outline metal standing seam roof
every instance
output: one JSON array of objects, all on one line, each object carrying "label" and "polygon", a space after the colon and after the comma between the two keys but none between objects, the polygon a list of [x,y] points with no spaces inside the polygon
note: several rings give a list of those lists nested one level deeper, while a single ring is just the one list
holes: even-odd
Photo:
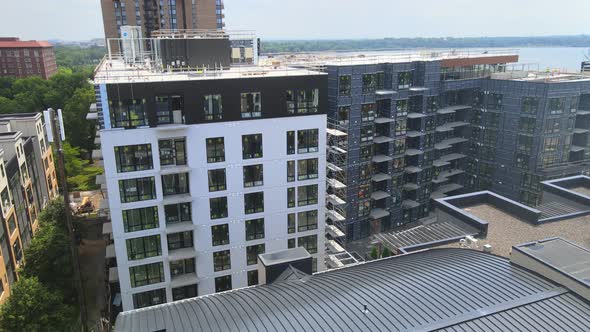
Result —
[{"label": "metal standing seam roof", "polygon": [[366,263],[316,274],[300,280],[247,288],[126,312],[119,315],[116,324],[117,331],[134,331],[151,332],[160,330],[173,331],[429,331],[443,329],[450,331],[481,330],[533,330],[590,331],[590,304],[551,281],[512,264],[505,258],[472,250],[460,249],[435,249]]}]

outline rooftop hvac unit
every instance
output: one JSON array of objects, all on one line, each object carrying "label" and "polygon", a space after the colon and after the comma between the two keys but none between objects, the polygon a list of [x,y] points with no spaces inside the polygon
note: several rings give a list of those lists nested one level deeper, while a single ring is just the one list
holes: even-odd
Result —
[{"label": "rooftop hvac unit", "polygon": [[140,26],[121,26],[121,37],[122,49],[123,57],[126,63],[134,63],[139,61],[143,62],[142,56],[143,52],[142,33]]}]

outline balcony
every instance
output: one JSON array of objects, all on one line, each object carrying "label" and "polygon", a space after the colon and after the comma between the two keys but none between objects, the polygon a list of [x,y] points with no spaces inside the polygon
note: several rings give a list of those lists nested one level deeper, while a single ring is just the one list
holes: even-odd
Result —
[{"label": "balcony", "polygon": [[346,188],[346,185],[343,183],[337,180],[332,178],[328,178],[327,181],[328,186],[335,189],[342,189]]},{"label": "balcony", "polygon": [[200,281],[199,280],[196,273],[187,273],[189,274],[184,274],[172,277],[171,279],[171,283],[170,284],[172,288],[181,287],[196,284]]},{"label": "balcony", "polygon": [[418,184],[411,182],[407,182],[403,187],[404,190],[408,191],[412,191],[416,190],[420,188]]},{"label": "balcony", "polygon": [[376,191],[371,194],[371,199],[375,201],[381,200],[387,198],[392,196],[388,193],[384,191]]},{"label": "balcony", "polygon": [[169,250],[169,252],[168,257],[169,261],[173,261],[187,259],[196,257],[196,252],[193,246],[188,248],[185,248]]},{"label": "balcony", "polygon": [[194,224],[190,221],[184,221],[182,222],[167,223],[166,226],[166,233],[169,234],[184,232],[194,230]]},{"label": "balcony", "polygon": [[393,158],[392,157],[381,154],[373,156],[372,161],[376,163],[380,163],[387,162],[393,160]]},{"label": "balcony", "polygon": [[328,195],[327,196],[327,202],[333,205],[334,206],[340,206],[346,204],[346,201],[342,199],[336,195],[332,194]]},{"label": "balcony", "polygon": [[334,222],[343,222],[347,219],[339,213],[333,210],[328,210],[326,213],[327,217]]},{"label": "balcony", "polygon": [[414,174],[420,172],[422,172],[423,169],[417,166],[407,166],[405,169],[405,173],[410,174]]},{"label": "balcony", "polygon": [[381,144],[393,142],[394,140],[393,138],[386,136],[378,136],[374,138],[373,142],[377,144]]},{"label": "balcony", "polygon": [[464,109],[471,108],[471,106],[467,105],[456,105],[454,106],[450,106],[437,110],[437,114],[442,114],[440,115],[448,114],[452,114],[459,110]]},{"label": "balcony", "polygon": [[458,138],[454,138],[446,139],[444,140],[439,143],[435,144],[435,149],[438,150],[442,150],[450,148],[455,144],[466,142],[468,141],[467,139],[460,137],[456,137]]},{"label": "balcony", "polygon": [[336,254],[340,253],[345,252],[345,249],[339,244],[334,240],[327,240],[326,243],[327,248],[332,254]]},{"label": "balcony", "polygon": [[405,153],[406,156],[415,156],[424,154],[424,151],[416,149],[410,149],[412,148],[408,149],[407,149]]},{"label": "balcony", "polygon": [[327,233],[334,238],[338,238],[343,237],[345,236],[344,232],[341,231],[337,226],[333,225],[327,225],[326,228]]},{"label": "balcony", "polygon": [[391,118],[383,117],[378,117],[373,121],[377,124],[382,124],[395,122],[395,119]]},{"label": "balcony", "polygon": [[371,219],[375,220],[380,219],[386,217],[390,215],[390,212],[382,208],[373,208],[370,213],[369,216]]},{"label": "balcony", "polygon": [[457,121],[453,122],[450,122],[436,127],[436,131],[439,132],[445,132],[454,130],[456,128],[463,126],[469,125],[469,123],[461,121]]}]

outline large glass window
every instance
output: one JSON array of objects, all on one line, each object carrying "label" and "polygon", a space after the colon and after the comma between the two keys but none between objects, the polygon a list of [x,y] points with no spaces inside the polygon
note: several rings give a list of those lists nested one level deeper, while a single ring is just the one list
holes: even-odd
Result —
[{"label": "large glass window", "polygon": [[339,77],[339,95],[342,96],[350,96],[351,94],[351,75],[342,75],[340,76]]},{"label": "large glass window", "polygon": [[230,250],[223,250],[225,251],[214,252],[213,254],[214,268],[214,272],[217,272],[226,270],[231,269],[231,265]]},{"label": "large glass window", "polygon": [[227,276],[216,277],[215,280],[215,289],[216,293],[227,291],[232,289],[232,282],[231,275],[225,275]]},{"label": "large glass window", "polygon": [[163,262],[158,262],[160,263],[155,263],[137,266],[131,267],[129,268],[131,283],[132,288],[138,287],[152,284],[159,283],[164,281],[164,275]]},{"label": "large glass window", "polygon": [[559,137],[548,137],[544,139],[544,152],[549,151],[557,151],[557,150],[559,143]]},{"label": "large glass window", "polygon": [[181,249],[186,248],[190,248],[194,247],[193,236],[193,231],[187,231],[183,232],[170,234],[167,237],[168,245],[168,249],[171,250]]},{"label": "large glass window", "polygon": [[565,107],[565,97],[561,97],[559,98],[550,98],[548,104],[549,104],[549,108],[550,114],[562,114]]},{"label": "large glass window", "polygon": [[226,184],[226,170],[224,169],[216,169],[214,170],[209,170],[208,173],[209,192],[222,191],[227,189]]},{"label": "large glass window", "polygon": [[537,114],[539,103],[539,99],[535,97],[524,97],[522,100],[522,104],[521,111],[522,113],[531,114]]},{"label": "large glass window", "polygon": [[318,161],[317,157],[312,159],[298,160],[298,173],[297,171],[298,176],[298,180],[318,179]]},{"label": "large glass window", "polygon": [[212,219],[216,219],[225,218],[228,216],[227,197],[219,197],[217,198],[211,198],[210,201],[210,218]]},{"label": "large glass window", "polygon": [[290,114],[294,114],[296,109],[295,104],[296,106],[295,99],[294,90],[287,90],[285,94],[287,111]]},{"label": "large glass window", "polygon": [[127,239],[126,242],[128,260],[136,260],[159,256],[161,255],[161,244],[160,235],[152,235],[154,236],[140,237],[141,238]]},{"label": "large glass window", "polygon": [[146,101],[144,100],[129,100],[125,101],[119,101],[116,105],[111,101],[109,101],[111,113],[111,123],[116,128],[131,128],[148,125],[148,120],[145,107]]},{"label": "large glass window", "polygon": [[254,134],[250,135],[242,135],[242,143],[243,159],[247,159],[262,158],[263,156],[263,147],[262,134]]},{"label": "large glass window", "polygon": [[153,169],[151,146],[151,144],[143,144],[139,145],[118,146],[114,148],[117,170],[119,173]]},{"label": "large glass window", "polygon": [[175,261],[171,261],[170,264],[171,277],[173,278],[179,276],[187,274],[195,273],[195,259],[193,258],[189,258],[191,259],[187,259]]},{"label": "large glass window", "polygon": [[247,271],[248,286],[254,286],[259,284],[258,275],[258,270]]},{"label": "large glass window", "polygon": [[310,254],[314,254],[317,253],[317,235],[310,235],[312,236],[307,236],[298,238],[298,247],[304,247]]},{"label": "large glass window", "polygon": [[249,93],[241,93],[241,118],[257,118],[261,117],[261,92],[251,92]]},{"label": "large glass window", "polygon": [[319,151],[319,143],[318,139],[319,137],[319,133],[318,129],[310,129],[308,130],[301,130],[297,132],[298,153],[310,153]]},{"label": "large glass window", "polygon": [[250,193],[244,194],[245,210],[245,214],[249,214],[258,213],[264,212],[264,192],[257,192],[255,193]]},{"label": "large glass window", "polygon": [[181,173],[177,174],[170,174],[162,176],[162,180],[163,192],[164,196],[183,194],[189,193],[189,177],[188,173]]},{"label": "large glass window", "polygon": [[288,208],[292,208],[295,207],[296,198],[295,189],[294,187],[290,188],[287,188],[287,192]]},{"label": "large glass window", "polygon": [[297,114],[317,113],[319,104],[319,89],[307,89],[305,90],[300,90],[298,95],[297,104]]},{"label": "large glass window", "polygon": [[408,89],[412,86],[413,82],[413,73],[412,71],[408,71],[406,72],[399,72],[398,75],[398,89]]},{"label": "large glass window", "polygon": [[524,133],[533,134],[535,130],[536,124],[536,120],[535,118],[525,117],[521,117],[519,120],[519,131]]},{"label": "large glass window", "polygon": [[124,228],[125,232],[133,232],[157,228],[159,227],[158,216],[158,211],[157,207],[147,207],[145,208],[141,208],[129,210],[123,210],[122,213]]},{"label": "large glass window", "polygon": [[298,187],[298,194],[297,192],[298,200],[298,206],[305,206],[310,205],[317,204],[318,200],[318,185],[316,184],[317,185],[313,185]]},{"label": "large glass window", "polygon": [[288,131],[287,134],[287,153],[288,155],[295,154],[295,148],[296,150],[295,143],[295,131]]},{"label": "large glass window", "polygon": [[362,104],[361,107],[361,121],[366,122],[370,121],[374,121],[375,117],[375,113],[376,105],[375,103],[369,103],[367,104]]},{"label": "large glass window", "polygon": [[384,73],[382,72],[378,72],[380,73],[363,74],[362,78],[363,82],[363,93],[370,93],[380,89],[383,89],[384,83]]},{"label": "large glass window", "polygon": [[206,140],[207,160],[208,164],[209,163],[225,162],[225,156],[224,139],[222,136],[217,138],[209,138]]},{"label": "large glass window", "polygon": [[246,239],[247,241],[259,239],[263,239],[265,235],[264,223],[264,219],[262,218],[258,218],[260,219],[248,220],[245,223],[246,235]]},{"label": "large glass window", "polygon": [[185,203],[173,204],[164,206],[165,215],[166,223],[170,224],[173,223],[190,221],[192,220],[191,209],[191,205],[190,201]]},{"label": "large glass window", "polygon": [[156,96],[156,106],[157,124],[169,124],[174,122],[173,115],[173,111],[183,110],[183,98],[180,96]]},{"label": "large glass window", "polygon": [[8,187],[1,191],[0,197],[2,206],[3,213],[6,214],[12,205],[9,194]]},{"label": "large glass window", "polygon": [[295,161],[293,160],[289,161],[287,161],[287,182],[294,182],[295,180]]},{"label": "large glass window", "polygon": [[287,222],[288,234],[291,234],[296,232],[296,215],[295,213],[292,213],[288,214]]},{"label": "large glass window", "polygon": [[556,134],[560,132],[561,128],[561,119],[547,119],[545,123],[545,133],[548,134]]},{"label": "large glass window", "polygon": [[312,210],[310,211],[299,212],[298,215],[298,231],[301,232],[318,229],[317,228],[318,217],[318,213],[317,210]]},{"label": "large glass window", "polygon": [[244,187],[254,187],[263,185],[263,165],[262,164],[258,165],[243,166],[243,175]]},{"label": "large glass window", "polygon": [[196,284],[192,284],[194,285],[190,285],[174,288],[172,288],[172,291],[173,301],[179,301],[179,300],[192,298],[198,296],[198,285]]},{"label": "large glass window", "polygon": [[166,303],[166,289],[155,289],[157,290],[152,290],[140,293],[133,294],[133,301],[134,309],[138,309],[156,305]]},{"label": "large glass window", "polygon": [[9,235],[12,235],[15,231],[17,227],[16,224],[16,222],[14,214],[12,214],[8,220],[7,222],[8,224]]},{"label": "large glass window", "polygon": [[402,100],[397,100],[396,103],[396,112],[398,116],[406,116],[408,113],[408,100],[406,99]]},{"label": "large glass window", "polygon": [[222,99],[221,95],[218,94],[214,95],[204,95],[204,112],[206,120],[222,120],[223,115],[222,112]]},{"label": "large glass window", "polygon": [[168,139],[159,141],[159,146],[160,162],[161,166],[182,165],[186,165],[186,143],[184,138],[179,139]]},{"label": "large glass window", "polygon": [[229,232],[229,225],[227,224],[223,224],[221,225],[217,225],[211,226],[212,240],[212,245],[215,246],[226,245],[230,243]]},{"label": "large glass window", "polygon": [[134,179],[119,180],[119,186],[121,203],[125,203],[148,200],[155,199],[156,197],[154,176]]},{"label": "large glass window", "polygon": [[258,255],[266,253],[265,252],[265,244],[257,244],[259,245],[255,245],[246,247],[247,257],[247,265],[253,265],[257,264],[257,259]]}]

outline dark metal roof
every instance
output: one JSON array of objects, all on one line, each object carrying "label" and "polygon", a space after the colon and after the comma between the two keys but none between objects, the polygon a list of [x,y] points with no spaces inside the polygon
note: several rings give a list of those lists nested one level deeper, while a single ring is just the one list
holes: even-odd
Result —
[{"label": "dark metal roof", "polygon": [[[231,291],[122,313],[117,320],[116,331],[137,331],[148,332],[161,330],[172,331],[403,331],[449,329],[504,330],[500,328],[493,328],[495,320],[500,320],[507,330],[539,330],[533,327],[543,325],[545,329],[590,330],[590,304],[573,295],[566,289],[540,276],[512,264],[504,258],[467,249],[436,249],[360,264],[355,266],[319,273],[300,281],[292,281]],[[362,310],[366,304],[368,311]],[[489,326],[485,329],[476,326]]]}]

